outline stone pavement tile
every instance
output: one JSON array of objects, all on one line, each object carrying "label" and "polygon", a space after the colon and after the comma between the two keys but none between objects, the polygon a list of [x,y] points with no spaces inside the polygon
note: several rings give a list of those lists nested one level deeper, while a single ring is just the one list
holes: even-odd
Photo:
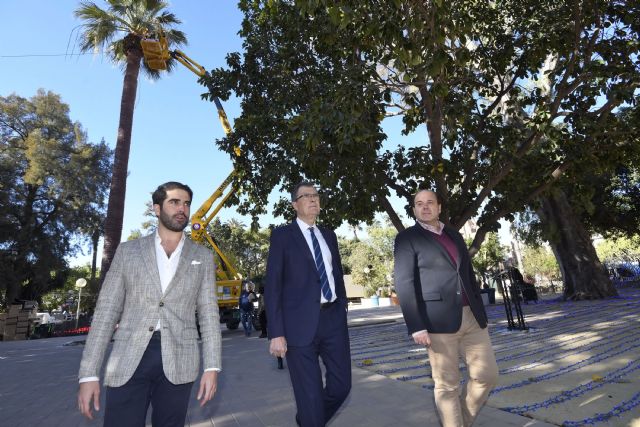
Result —
[{"label": "stone pavement tile", "polygon": [[[196,422],[192,422],[188,417],[187,419],[186,426],[189,427],[214,427],[214,424],[209,420],[200,421]],[[216,425],[216,427],[220,427],[218,426]]]},{"label": "stone pavement tile", "polygon": [[332,427],[362,426],[404,426],[409,427],[416,426],[439,426],[436,413],[433,409],[432,396],[429,392],[411,384],[407,384],[352,366],[353,380],[353,387],[349,399],[331,424]]},{"label": "stone pavement tile", "polygon": [[[11,343],[0,343],[0,355],[7,358],[0,360],[0,408],[1,424],[13,427],[23,425],[71,426],[94,427],[102,424],[102,410],[94,422],[86,421],[76,409],[77,371],[83,346],[63,346],[70,338],[54,339],[20,342],[18,346]],[[242,426],[295,427],[295,403],[287,369],[277,370],[275,359],[268,354],[268,341],[254,337],[246,339],[241,332],[224,330],[223,335],[223,370],[219,376],[218,390],[212,402],[201,408],[195,398],[199,383],[194,383],[188,416],[188,426],[193,427],[233,427]],[[353,388],[347,402],[331,422],[328,427],[356,427],[363,426],[386,427],[439,426],[434,406],[432,392],[410,384],[388,378],[354,366],[353,371]],[[484,408],[477,425],[481,427],[524,426],[531,420],[513,415],[491,408]],[[45,361],[32,357],[35,347],[48,354]],[[368,317],[364,309],[357,314],[364,320]],[[355,315],[356,309],[349,313]]]},{"label": "stone pavement tile", "polygon": [[521,416],[487,406],[485,406],[481,411],[473,427],[494,427],[498,426],[511,427],[552,427],[556,424],[550,424],[537,420]]}]

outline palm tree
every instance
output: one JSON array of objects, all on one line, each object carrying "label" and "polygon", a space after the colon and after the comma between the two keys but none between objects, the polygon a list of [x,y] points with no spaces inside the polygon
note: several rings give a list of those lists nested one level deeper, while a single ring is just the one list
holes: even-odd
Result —
[{"label": "palm tree", "polygon": [[[104,242],[101,269],[101,279],[104,279],[121,239],[131,138],[134,108],[137,89],[138,77],[141,65],[145,73],[152,79],[159,79],[159,71],[150,69],[144,61],[140,41],[146,38],[159,38],[160,32],[164,34],[170,47],[187,44],[184,33],[171,27],[180,23],[175,15],[165,10],[168,6],[167,2],[159,0],[107,0],[108,8],[103,10],[93,2],[86,1],[81,3],[74,15],[83,20],[80,44],[81,51],[96,51],[105,53],[113,61],[122,65],[124,72],[123,89],[112,176],[106,217],[104,225]],[[170,59],[167,64],[167,70],[173,69],[174,61]]]}]

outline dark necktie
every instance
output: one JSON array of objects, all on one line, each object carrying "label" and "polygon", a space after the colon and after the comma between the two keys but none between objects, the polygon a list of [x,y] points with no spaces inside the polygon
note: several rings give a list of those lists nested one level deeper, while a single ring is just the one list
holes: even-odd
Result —
[{"label": "dark necktie", "polygon": [[320,276],[322,294],[327,301],[330,302],[332,301],[332,292],[329,283],[323,259],[322,254],[318,240],[314,233],[314,227],[310,227],[309,229],[311,236],[314,252],[315,261],[318,272]]}]

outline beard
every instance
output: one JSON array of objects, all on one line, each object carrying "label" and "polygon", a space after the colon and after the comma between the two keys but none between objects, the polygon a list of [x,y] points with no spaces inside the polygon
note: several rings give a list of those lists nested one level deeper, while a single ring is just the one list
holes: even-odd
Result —
[{"label": "beard", "polygon": [[172,217],[167,214],[162,210],[160,210],[159,220],[163,226],[171,231],[175,232],[179,232],[183,231],[186,227],[188,223],[188,218],[186,215],[182,215],[185,219],[176,219],[180,215],[175,215]]}]

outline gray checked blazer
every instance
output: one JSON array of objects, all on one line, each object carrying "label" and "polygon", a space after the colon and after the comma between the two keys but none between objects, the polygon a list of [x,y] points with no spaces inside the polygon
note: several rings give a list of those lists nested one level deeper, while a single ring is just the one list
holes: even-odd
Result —
[{"label": "gray checked blazer", "polygon": [[199,364],[200,358],[196,325],[196,311],[200,328],[205,368],[221,368],[221,339],[219,317],[216,295],[215,270],[212,252],[186,238],[184,244],[178,266],[174,277],[163,295],[156,261],[155,234],[127,242],[119,245],[102,287],[80,365],[79,378],[99,376],[107,348],[113,336],[114,342],[104,374],[104,385],[112,387],[122,386],[133,376],[159,320],[161,324],[161,344],[164,373],[172,384],[181,384],[195,381],[200,372]]}]

